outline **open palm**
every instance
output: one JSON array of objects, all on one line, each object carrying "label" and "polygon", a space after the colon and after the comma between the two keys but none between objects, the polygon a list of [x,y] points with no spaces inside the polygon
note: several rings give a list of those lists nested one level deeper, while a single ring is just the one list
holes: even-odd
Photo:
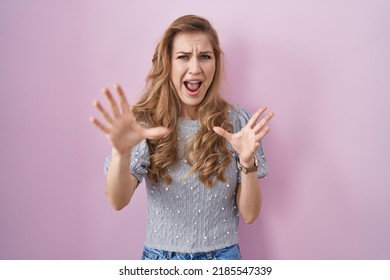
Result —
[{"label": "open palm", "polygon": [[168,129],[163,127],[147,128],[149,129],[143,127],[137,123],[123,91],[119,85],[115,85],[115,88],[118,94],[120,106],[119,107],[109,90],[104,87],[103,92],[111,108],[112,115],[105,110],[99,101],[94,101],[93,105],[94,105],[102,117],[105,119],[106,123],[103,123],[94,117],[90,117],[90,121],[98,127],[111,143],[112,146],[118,153],[123,154],[127,152],[143,139],[157,139],[162,137],[168,133]]},{"label": "open palm", "polygon": [[253,162],[253,158],[259,146],[259,143],[268,132],[270,128],[266,125],[270,119],[274,116],[273,112],[268,113],[261,121],[257,122],[261,115],[261,114],[268,108],[264,106],[257,110],[250,119],[245,127],[237,133],[233,134],[230,133],[220,127],[214,127],[214,131],[219,135],[223,137],[230,142],[233,148],[239,155],[241,163],[249,162]]}]

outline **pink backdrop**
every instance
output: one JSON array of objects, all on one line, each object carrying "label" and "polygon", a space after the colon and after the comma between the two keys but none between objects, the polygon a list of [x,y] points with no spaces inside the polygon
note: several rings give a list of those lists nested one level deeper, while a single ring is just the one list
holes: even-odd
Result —
[{"label": "pink backdrop", "polygon": [[103,160],[110,151],[109,144],[87,120],[94,111],[90,103],[96,98],[103,99],[99,88],[120,82],[132,102],[136,101],[149,68],[154,48],[163,31],[178,16],[191,13],[208,17],[218,30],[226,57],[226,98],[252,111],[266,103],[276,114],[264,145],[271,172],[269,177],[262,182],[264,201],[261,217],[252,225],[240,224],[241,248],[245,259],[390,259],[390,221],[389,217],[390,179],[389,165],[390,153],[389,109],[390,73],[390,2],[385,0],[355,1],[350,0],[330,1],[313,0],[213,1],[206,0],[190,1],[75,1],[0,1],[0,114],[1,148],[0,185],[0,259],[139,259],[145,234],[146,199],[143,187],[137,191],[131,205],[121,212],[114,211],[105,198],[104,189]]}]

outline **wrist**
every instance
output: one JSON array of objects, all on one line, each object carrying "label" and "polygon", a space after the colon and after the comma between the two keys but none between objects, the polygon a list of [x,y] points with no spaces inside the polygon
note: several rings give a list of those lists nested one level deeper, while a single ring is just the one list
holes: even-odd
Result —
[{"label": "wrist", "polygon": [[252,172],[256,172],[258,168],[258,160],[256,156],[253,156],[250,161],[241,162],[240,158],[238,158],[237,163],[237,168],[242,172],[245,174]]},{"label": "wrist", "polygon": [[129,158],[131,155],[131,151],[130,149],[126,151],[122,152],[124,151],[118,151],[117,149],[113,148],[112,149],[112,154],[113,156],[122,157]]},{"label": "wrist", "polygon": [[254,166],[255,162],[254,156],[251,156],[249,159],[245,160],[243,160],[240,156],[238,159],[239,163],[244,166],[247,167],[249,167]]}]

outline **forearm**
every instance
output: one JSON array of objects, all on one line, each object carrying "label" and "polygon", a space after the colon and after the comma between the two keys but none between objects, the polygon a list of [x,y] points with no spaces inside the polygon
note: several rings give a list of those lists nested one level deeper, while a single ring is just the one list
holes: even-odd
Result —
[{"label": "forearm", "polygon": [[[259,182],[256,172],[253,172],[245,174],[241,171],[241,183],[238,189],[237,194],[237,204],[240,214],[243,219],[245,223],[249,224],[255,221],[258,216],[260,212],[262,199],[261,194]],[[252,164],[244,163],[246,166],[250,166]]]},{"label": "forearm", "polygon": [[131,176],[129,168],[130,162],[130,152],[124,154],[120,154],[113,148],[111,161],[109,171],[106,177],[106,193],[109,200],[111,204],[116,210],[120,210],[126,206],[129,203],[137,185],[137,180],[132,174]]}]

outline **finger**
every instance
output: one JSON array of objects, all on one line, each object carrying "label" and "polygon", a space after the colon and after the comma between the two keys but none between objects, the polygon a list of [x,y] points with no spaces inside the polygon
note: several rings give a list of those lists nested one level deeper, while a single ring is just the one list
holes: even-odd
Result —
[{"label": "finger", "polygon": [[113,121],[110,115],[103,107],[99,101],[95,100],[93,103],[93,105],[98,111],[101,115],[107,122],[111,124]]},{"label": "finger", "polygon": [[272,112],[268,113],[259,123],[255,124],[257,125],[253,128],[257,134],[270,120],[271,120],[274,115],[274,114],[275,113]]},{"label": "finger", "polygon": [[260,142],[265,136],[269,131],[271,129],[267,126],[263,128],[256,136],[256,142]]},{"label": "finger", "polygon": [[117,105],[115,100],[110,92],[107,88],[103,88],[102,90],[105,97],[110,105],[110,106],[115,118],[119,117],[120,115],[119,109]]},{"label": "finger", "polygon": [[248,124],[246,125],[248,125],[252,128],[254,127],[257,121],[260,116],[267,108],[266,106],[263,106],[254,113],[248,122]]},{"label": "finger", "polygon": [[167,134],[169,133],[169,129],[164,127],[156,127],[154,128],[145,129],[144,132],[144,137],[147,139],[159,139],[163,137]]},{"label": "finger", "polygon": [[115,88],[118,94],[119,98],[120,105],[123,113],[127,113],[130,112],[130,107],[129,105],[126,97],[123,90],[122,89],[119,84],[115,84]]},{"label": "finger", "polygon": [[100,129],[103,133],[107,134],[109,133],[109,129],[105,126],[98,120],[94,117],[90,117],[90,122],[92,123]]},{"label": "finger", "polygon": [[223,129],[224,128],[219,127],[215,127],[213,128],[214,132],[223,137],[230,142],[231,142],[232,138],[232,134]]}]

